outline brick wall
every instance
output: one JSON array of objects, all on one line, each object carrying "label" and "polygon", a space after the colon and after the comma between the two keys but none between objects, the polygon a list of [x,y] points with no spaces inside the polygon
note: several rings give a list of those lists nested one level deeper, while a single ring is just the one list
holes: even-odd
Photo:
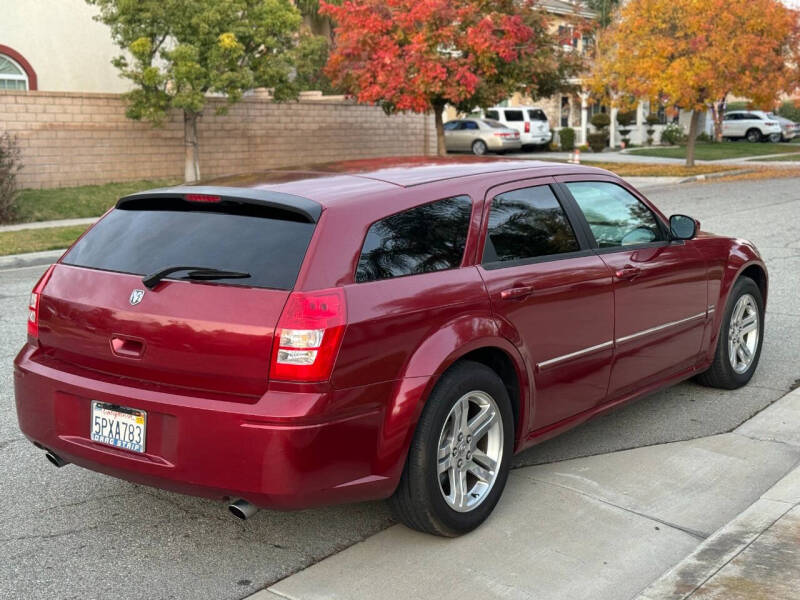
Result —
[{"label": "brick wall", "polygon": [[[181,114],[176,112],[160,128],[127,119],[124,114],[124,102],[119,95],[43,92],[0,92],[0,129],[17,135],[22,152],[24,167],[18,178],[21,188],[42,188],[113,182],[151,178],[182,178],[184,166],[183,123]],[[199,123],[200,167],[203,178],[265,169],[273,167],[356,158],[396,155],[418,155],[435,151],[435,136],[432,117],[410,114],[387,117],[379,107],[357,105],[338,97],[320,97],[312,93],[304,95],[298,102],[274,103],[267,98],[252,96],[231,107],[226,116],[215,115],[216,100],[210,101]]]}]

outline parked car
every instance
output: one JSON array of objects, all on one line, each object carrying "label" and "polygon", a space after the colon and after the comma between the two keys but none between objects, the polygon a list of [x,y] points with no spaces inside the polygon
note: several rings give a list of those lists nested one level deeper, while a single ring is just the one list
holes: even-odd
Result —
[{"label": "parked car", "polygon": [[778,122],[781,128],[781,141],[788,142],[800,134],[800,124],[797,123],[789,119],[773,113],[768,113],[770,118]]},{"label": "parked car", "polygon": [[449,121],[444,124],[444,135],[446,150],[451,151],[470,151],[476,155],[483,155],[489,152],[501,153],[514,150],[519,150],[521,146],[519,132],[496,121],[484,119],[459,119]]},{"label": "parked car", "polygon": [[533,106],[527,106],[505,107],[495,106],[485,112],[486,118],[493,119],[518,131],[523,147],[547,147],[552,139],[552,135],[546,114],[541,108]]},{"label": "parked car", "polygon": [[781,140],[782,130],[781,126],[777,120],[771,117],[765,111],[730,111],[725,114],[722,126],[722,138],[733,139],[743,138],[750,142],[768,141],[777,142]]},{"label": "parked car", "polygon": [[690,377],[726,390],[747,384],[758,365],[762,345],[768,275],[757,249],[748,241],[699,231],[699,222],[683,214],[666,217],[635,188],[610,172],[587,166],[466,158],[460,159],[381,159],[232,177],[203,185],[156,189],[124,197],[41,276],[29,299],[28,340],[15,359],[14,384],[20,429],[57,467],[70,463],[142,484],[228,501],[231,512],[244,519],[260,507],[295,509],[326,504],[387,498],[396,517],[411,528],[451,537],[474,529],[492,512],[505,486],[513,454],[617,407]]}]

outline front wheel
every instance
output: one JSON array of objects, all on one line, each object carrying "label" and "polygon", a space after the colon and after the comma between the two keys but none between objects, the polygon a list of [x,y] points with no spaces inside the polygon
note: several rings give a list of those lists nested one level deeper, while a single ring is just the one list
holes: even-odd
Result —
[{"label": "front wheel", "polygon": [[784,136],[780,133],[774,133],[769,136],[768,140],[773,143],[777,143],[781,141],[783,137]]},{"label": "front wheel", "polygon": [[501,495],[507,479],[513,448],[514,435],[513,418],[509,397],[499,376],[486,365],[464,360],[450,368],[440,379],[426,404],[416,430],[398,488],[389,501],[394,516],[408,527],[432,534],[453,537],[469,532],[481,524],[493,510]]},{"label": "front wheel", "polygon": [[707,386],[725,389],[735,389],[747,384],[752,377],[758,364],[763,341],[764,319],[764,306],[761,291],[752,279],[743,276],[733,285],[722,321],[713,363],[708,370],[697,376],[698,382]]}]

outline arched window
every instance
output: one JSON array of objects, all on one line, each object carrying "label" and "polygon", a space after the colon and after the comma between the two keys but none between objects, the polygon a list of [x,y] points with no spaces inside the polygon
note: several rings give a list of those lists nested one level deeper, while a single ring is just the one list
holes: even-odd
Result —
[{"label": "arched window", "polygon": [[12,48],[0,44],[0,90],[18,90],[22,91],[33,90],[37,90],[37,75],[30,63],[19,53]]},{"label": "arched window", "polygon": [[0,90],[29,90],[29,85],[28,76],[20,65],[10,57],[0,53]]}]

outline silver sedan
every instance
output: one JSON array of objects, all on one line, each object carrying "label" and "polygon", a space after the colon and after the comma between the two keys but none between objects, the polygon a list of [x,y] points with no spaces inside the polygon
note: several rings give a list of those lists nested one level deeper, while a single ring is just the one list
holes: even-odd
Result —
[{"label": "silver sedan", "polygon": [[497,121],[489,119],[458,119],[444,123],[444,130],[445,146],[448,151],[469,151],[477,155],[483,155],[489,152],[503,152],[522,149],[519,132],[504,125]]}]

